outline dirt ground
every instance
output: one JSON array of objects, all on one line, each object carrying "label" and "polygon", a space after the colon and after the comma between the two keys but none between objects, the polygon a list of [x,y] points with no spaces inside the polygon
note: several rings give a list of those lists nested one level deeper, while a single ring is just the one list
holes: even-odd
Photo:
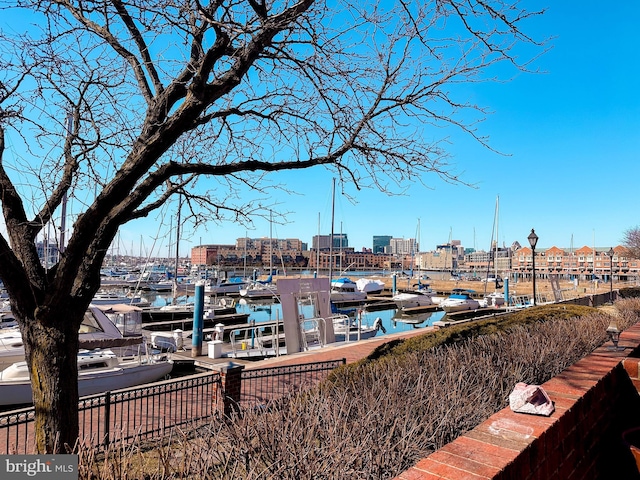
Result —
[{"label": "dirt ground", "polygon": [[[461,288],[473,290],[479,294],[484,293],[486,288],[486,293],[490,293],[496,290],[494,283],[486,284],[480,281],[433,280],[426,281],[430,286],[432,290],[439,292],[449,292],[454,288]],[[564,293],[565,298],[571,298],[573,293],[576,296],[587,294],[604,293],[609,292],[611,287],[610,283],[585,281],[579,282],[577,286],[571,281],[561,281],[559,284],[560,288]],[[509,293],[512,296],[523,295],[531,295],[533,291],[533,283],[529,281],[521,281],[516,282],[509,282]],[[547,294],[552,295],[553,290],[550,281],[543,279],[536,279],[536,290],[538,294]],[[396,285],[398,289],[406,289],[417,282],[417,279],[411,280],[404,278],[396,280]],[[612,286],[614,290],[628,286],[628,283],[618,282],[614,282]],[[392,278],[381,278],[385,283],[387,290],[392,288]],[[505,288],[501,283],[500,292]]]}]

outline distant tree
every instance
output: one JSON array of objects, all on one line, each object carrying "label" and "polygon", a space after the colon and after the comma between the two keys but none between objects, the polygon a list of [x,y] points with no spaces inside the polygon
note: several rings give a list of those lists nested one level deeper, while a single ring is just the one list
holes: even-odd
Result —
[{"label": "distant tree", "polygon": [[625,231],[623,239],[623,246],[626,251],[626,255],[631,258],[640,259],[640,226],[636,226]]},{"label": "distant tree", "polygon": [[[0,237],[0,274],[24,339],[26,358],[31,373],[39,452],[60,452],[78,436],[76,356],[80,321],[100,285],[100,267],[121,225],[149,215],[174,196],[181,195],[187,222],[248,221],[254,215],[267,216],[270,189],[281,188],[267,173],[323,166],[332,169],[341,181],[390,193],[401,191],[407,181],[427,182],[430,173],[447,182],[462,183],[447,163],[447,126],[459,129],[487,147],[486,139],[474,129],[485,114],[484,108],[467,102],[459,85],[497,78],[495,66],[501,62],[521,70],[529,69],[521,56],[541,52],[540,45],[522,31],[524,23],[539,12],[526,12],[516,2],[463,0],[370,2],[303,0],[185,0],[124,2],[120,0],[53,0],[49,2],[18,0],[0,2],[3,18],[22,18],[0,32],[0,199],[7,233]],[[54,265],[40,263],[36,241],[53,225],[61,255]],[[73,201],[72,226],[67,236],[59,221],[65,197]],[[19,154],[6,155],[6,137],[24,144]]]}]

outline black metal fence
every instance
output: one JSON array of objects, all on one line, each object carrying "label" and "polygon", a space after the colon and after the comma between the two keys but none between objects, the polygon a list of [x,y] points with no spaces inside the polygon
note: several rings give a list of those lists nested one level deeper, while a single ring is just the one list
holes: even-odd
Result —
[{"label": "black metal fence", "polygon": [[249,370],[243,370],[241,374],[241,393],[240,408],[249,408],[264,405],[270,401],[291,393],[309,388],[326,378],[332,370],[346,363],[345,359],[328,361]]},{"label": "black metal fence", "polygon": [[[82,398],[78,406],[79,413],[80,441],[88,446],[101,447],[116,441],[128,443],[135,439],[143,440],[160,437],[172,428],[187,425],[192,425],[211,419],[214,407],[211,400],[215,390],[220,383],[220,374],[215,371],[191,376],[149,384],[144,386],[100,394]],[[3,413],[0,417],[0,454],[24,454],[35,453],[34,408],[30,407]]]},{"label": "black metal fence", "polygon": [[[103,448],[114,442],[129,444],[135,441],[153,440],[163,437],[176,427],[187,426],[194,427],[210,420],[221,406],[216,399],[227,394],[223,385],[222,373],[209,372],[150,384],[141,387],[115,391],[83,398],[79,403],[80,440],[87,447]],[[268,368],[245,370],[238,377],[241,383],[232,387],[240,393],[240,408],[254,408],[293,392],[309,388],[328,376],[331,370],[345,363],[345,359],[338,360]],[[0,414],[0,454],[26,454],[35,453],[34,408],[30,407]]]}]

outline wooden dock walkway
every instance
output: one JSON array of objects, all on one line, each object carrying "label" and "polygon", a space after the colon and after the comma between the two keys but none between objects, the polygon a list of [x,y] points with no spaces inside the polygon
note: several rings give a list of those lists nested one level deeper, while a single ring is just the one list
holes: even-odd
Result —
[{"label": "wooden dock walkway", "polygon": [[306,351],[283,355],[257,360],[253,360],[245,358],[233,358],[225,357],[212,359],[208,355],[207,345],[203,346],[202,355],[192,357],[190,351],[178,352],[171,355],[177,361],[193,361],[198,366],[205,368],[217,370],[230,362],[244,365],[246,369],[266,368],[270,367],[327,361],[345,358],[348,363],[356,362],[366,357],[381,345],[390,341],[403,338],[407,338],[423,334],[434,330],[434,327],[426,327],[372,338],[364,340],[347,342],[338,342]]}]

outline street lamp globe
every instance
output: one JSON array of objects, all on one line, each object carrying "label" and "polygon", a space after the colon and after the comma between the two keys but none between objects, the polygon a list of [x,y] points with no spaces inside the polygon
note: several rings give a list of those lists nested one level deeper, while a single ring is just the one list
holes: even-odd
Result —
[{"label": "street lamp globe", "polygon": [[532,249],[535,250],[537,243],[539,237],[536,234],[533,228],[531,231],[531,232],[528,237],[527,236],[529,242]]}]

